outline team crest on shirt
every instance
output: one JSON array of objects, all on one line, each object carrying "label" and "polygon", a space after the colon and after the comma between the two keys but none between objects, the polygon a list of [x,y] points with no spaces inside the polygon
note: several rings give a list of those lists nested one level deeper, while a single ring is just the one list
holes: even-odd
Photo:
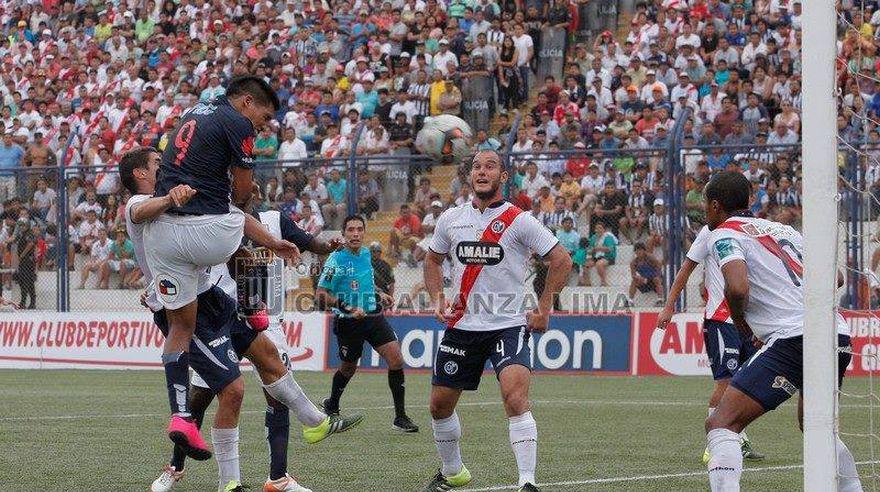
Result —
[{"label": "team crest on shirt", "polygon": [[454,361],[447,361],[444,365],[444,371],[449,375],[453,375],[457,373],[459,368],[458,364]]},{"label": "team crest on shirt", "polygon": [[159,295],[168,300],[174,299],[178,294],[179,289],[178,286],[178,282],[172,277],[165,275],[157,276],[156,284],[156,288]]},{"label": "team crest on shirt", "polygon": [[350,285],[350,287],[352,291],[356,291],[359,290],[359,281],[357,280],[351,280]]},{"label": "team crest on shirt", "polygon": [[239,360],[236,354],[233,349],[229,348],[227,352],[227,355],[230,361],[237,364]]},{"label": "team crest on shirt", "polygon": [[493,233],[498,234],[502,233],[506,227],[505,223],[500,220],[495,220],[491,225],[491,229]]},{"label": "team crest on shirt", "polygon": [[735,359],[729,359],[726,364],[727,368],[732,371],[736,370],[738,366],[738,361]]}]

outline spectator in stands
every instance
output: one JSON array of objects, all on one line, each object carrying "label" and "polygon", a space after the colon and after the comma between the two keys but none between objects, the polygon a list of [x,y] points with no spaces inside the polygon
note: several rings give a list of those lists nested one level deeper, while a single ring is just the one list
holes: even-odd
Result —
[{"label": "spectator in stands", "polygon": [[600,285],[604,287],[608,286],[607,277],[607,268],[615,263],[616,257],[618,240],[612,232],[607,230],[603,222],[599,221],[593,227],[593,233],[589,238],[588,242],[585,247],[585,255],[586,259],[581,272],[579,282],[583,286],[590,286],[592,281],[591,279],[590,270],[595,267],[600,280]]},{"label": "spectator in stands", "polygon": [[86,255],[91,254],[92,246],[100,237],[100,231],[105,229],[104,224],[98,220],[97,215],[94,209],[87,209],[85,216],[85,220],[82,220],[77,230],[77,235],[79,239],[80,248],[80,252]]},{"label": "spectator in stands", "polygon": [[0,199],[7,199],[17,195],[16,184],[16,175],[10,171],[20,168],[24,152],[22,147],[13,141],[13,131],[9,129],[4,133],[2,144],[0,147]]},{"label": "spectator in stands", "polygon": [[653,292],[657,294],[658,298],[655,302],[655,305],[663,305],[664,301],[663,296],[663,287],[661,282],[662,272],[662,267],[660,263],[657,259],[647,252],[646,245],[640,242],[634,245],[634,251],[635,255],[630,263],[630,268],[631,280],[628,292],[627,302],[629,306],[634,306],[635,304],[633,299],[637,291],[644,293]]},{"label": "spectator in stands", "polygon": [[361,170],[358,175],[358,197],[359,203],[358,205],[360,213],[370,219],[374,213],[379,210],[379,189],[378,184],[367,170]]},{"label": "spectator in stands", "polygon": [[342,228],[342,221],[346,215],[347,201],[347,181],[341,177],[339,169],[332,169],[330,172],[330,179],[325,185],[327,197],[321,206],[322,215],[329,229],[339,230]]},{"label": "spectator in stands", "polygon": [[27,210],[23,208],[19,210],[19,217],[14,226],[13,237],[18,264],[12,279],[19,284],[20,292],[20,300],[18,304],[22,309],[36,309],[36,296],[35,287],[37,274],[36,267],[36,258],[38,237],[35,233]]},{"label": "spectator in stands", "polygon": [[[279,146],[277,158],[282,161],[302,161],[308,158],[308,153],[305,142],[297,137],[295,128],[291,126],[284,129],[284,140]],[[286,162],[285,166],[298,166],[302,164],[301,162]]]},{"label": "spectator in stands", "polygon": [[125,229],[120,228],[115,231],[115,240],[110,243],[108,259],[99,266],[101,281],[109,283],[109,277],[111,272],[119,275],[118,289],[136,288],[140,288],[140,273],[134,258],[134,249],[133,244],[128,238]]},{"label": "spectator in stands", "polygon": [[54,222],[54,217],[50,218],[50,214],[55,206],[57,196],[56,191],[49,187],[45,178],[40,177],[37,181],[32,201],[32,210],[36,217],[45,222]]},{"label": "spectator in stands", "polygon": [[571,216],[567,216],[562,220],[561,227],[555,231],[557,239],[567,249],[571,255],[574,255],[579,246],[581,237],[579,233],[574,228],[574,221]]},{"label": "spectator in stands", "polygon": [[625,215],[619,220],[621,235],[625,237],[632,245],[638,240],[646,228],[653,201],[653,197],[649,191],[644,190],[643,183],[638,180],[634,180],[631,185],[631,189],[625,209]]},{"label": "spectator in stands", "polygon": [[321,233],[324,225],[318,216],[313,213],[312,206],[308,204],[302,204],[298,218],[296,222],[299,227],[309,234],[315,236]]},{"label": "spectator in stands", "polygon": [[387,294],[393,298],[394,297],[395,279],[393,269],[389,263],[382,258],[382,247],[380,243],[374,241],[369,246],[374,274],[375,285],[378,290]]},{"label": "spectator in stands", "polygon": [[[109,274],[105,276],[102,273],[104,263],[109,258],[111,242],[109,241],[106,229],[102,227],[97,230],[97,237],[90,245],[88,249],[84,247],[83,251],[89,251],[89,258],[82,268],[80,279],[79,289],[85,289],[90,273],[98,273],[100,276],[98,284],[98,289],[107,289],[109,281]],[[87,213],[91,216],[94,212]]]},{"label": "spectator in stands", "polygon": [[627,203],[627,199],[625,195],[617,190],[615,181],[609,179],[605,182],[603,190],[596,207],[593,212],[591,228],[595,228],[595,224],[602,223],[604,229],[609,229],[613,232],[618,230],[621,218],[623,217]]},{"label": "spectator in stands", "polygon": [[398,259],[403,259],[402,252],[405,251],[409,253],[405,259],[410,267],[415,268],[417,264],[413,255],[416,244],[424,237],[419,218],[415,215],[407,204],[400,205],[400,215],[393,224],[393,228],[390,234],[390,239],[391,257]]}]

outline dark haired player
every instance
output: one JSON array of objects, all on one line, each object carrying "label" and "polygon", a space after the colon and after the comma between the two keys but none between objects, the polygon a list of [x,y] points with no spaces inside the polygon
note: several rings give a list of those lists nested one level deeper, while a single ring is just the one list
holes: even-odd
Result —
[{"label": "dark haired player", "polygon": [[[211,455],[188,409],[189,347],[197,322],[197,297],[207,268],[227,261],[239,248],[243,234],[244,214],[240,209],[251,197],[253,181],[253,150],[256,130],[270,122],[280,105],[277,96],[262,78],[247,76],[233,79],[226,88],[226,95],[210,102],[197,104],[183,116],[163,154],[155,190],[156,198],[171,196],[174,204],[144,227],[145,260],[154,275],[158,300],[166,309],[169,326],[162,357],[172,417],[167,430],[170,439],[183,448],[188,456],[200,460],[208,459]],[[192,191],[187,202],[174,199],[173,190],[184,184]]]},{"label": "dark haired player", "polygon": [[[265,334],[256,331],[238,318],[235,300],[212,282],[200,277],[199,305],[196,330],[191,344],[194,387],[190,394],[191,411],[197,425],[201,425],[206,410],[214,396],[218,395],[219,405],[211,432],[217,458],[220,477],[220,490],[238,490],[240,483],[238,456],[238,414],[243,394],[243,383],[238,368],[239,359],[246,356],[254,365],[267,399],[278,413],[292,409],[304,427],[303,436],[307,443],[317,443],[334,433],[343,432],[358,424],[362,419],[361,414],[349,417],[327,416],[315,407],[296,383],[279,355],[280,347]],[[120,159],[119,170],[122,184],[132,193],[126,209],[127,228],[147,283],[153,276],[145,262],[143,232],[145,225],[176,203],[184,203],[194,192],[186,184],[175,187],[166,197],[152,197],[160,155],[152,148],[142,147],[128,152]],[[271,492],[309,492],[286,473],[286,448],[290,430],[286,427],[269,426],[267,438],[270,442],[272,474],[280,467],[283,476],[271,481]],[[299,252],[295,245],[274,235],[253,216],[246,216],[244,235],[282,255],[290,258]],[[185,454],[183,448],[177,445],[171,463],[151,486],[151,492],[168,492],[183,475]],[[156,298],[154,289],[147,289],[143,303],[154,312],[156,322],[164,334],[168,332],[167,314]],[[312,248],[325,249],[333,247],[322,243]],[[279,438],[283,438],[284,446],[280,447]]]},{"label": "dark haired player", "polygon": [[394,401],[395,415],[392,428],[401,432],[418,432],[418,427],[406,416],[403,362],[400,345],[395,334],[382,313],[382,306],[390,306],[393,301],[388,293],[376,291],[370,250],[362,245],[366,221],[357,215],[347,217],[343,224],[344,249],[335,252],[326,259],[318,284],[317,293],[318,304],[325,309],[331,309],[335,315],[333,330],[338,342],[341,365],[334,375],[330,397],[323,400],[323,407],[328,414],[338,413],[340,399],[349,381],[355,373],[366,340],[388,364],[388,381]]},{"label": "dark haired player", "polygon": [[[802,388],[803,368],[804,295],[803,291],[802,236],[792,227],[752,216],[748,210],[751,187],[748,179],[738,172],[725,172],[716,176],[707,184],[704,192],[709,230],[708,248],[714,260],[718,262],[723,276],[724,292],[733,322],[741,332],[760,341],[762,347],[732,378],[714,413],[708,417],[705,424],[709,453],[708,472],[711,490],[715,492],[739,492],[743,466],[739,435],[747,425],[765,413],[775,409]],[[853,456],[841,440],[836,437],[839,491],[856,492],[862,490]],[[849,328],[840,314],[835,312],[839,348],[850,347]],[[851,354],[847,349],[838,352],[838,385],[842,382]],[[798,421],[803,427],[803,394],[799,395]]]},{"label": "dark haired player", "polygon": [[[509,439],[518,466],[520,491],[531,492],[538,490],[535,484],[537,453],[537,425],[531,413],[528,397],[531,369],[529,339],[531,331],[544,332],[547,328],[554,298],[564,285],[572,264],[570,256],[554,235],[531,215],[502,200],[502,184],[510,178],[497,152],[489,150],[476,153],[471,165],[470,182],[476,196],[475,200],[445,211],[437,220],[434,236],[425,263],[425,285],[435,305],[435,315],[447,328],[435,356],[430,405],[435,442],[441,461],[441,469],[424,490],[428,492],[443,491],[467,485],[472,476],[463,463],[460,449],[461,427],[455,409],[463,390],[477,390],[486,361],[491,361],[497,376],[509,424]],[[540,297],[536,311],[525,313],[526,295],[523,289],[532,253],[549,263],[546,286]],[[447,257],[451,258],[454,300],[451,306],[445,297],[442,280],[442,264]]]}]

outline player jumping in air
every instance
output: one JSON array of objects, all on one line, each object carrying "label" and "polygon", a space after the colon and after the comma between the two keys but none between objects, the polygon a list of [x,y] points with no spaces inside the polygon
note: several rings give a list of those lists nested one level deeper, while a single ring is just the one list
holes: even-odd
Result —
[{"label": "player jumping in air", "polygon": [[333,331],[337,338],[342,364],[333,377],[330,397],[323,400],[323,407],[328,414],[338,413],[340,399],[348,382],[355,373],[366,340],[388,364],[388,381],[394,402],[395,416],[392,426],[394,430],[407,433],[418,432],[418,428],[406,414],[403,359],[396,335],[382,313],[383,306],[390,306],[393,301],[389,294],[376,289],[370,251],[363,244],[365,221],[361,216],[348,216],[343,223],[345,248],[330,255],[326,261],[318,284],[317,295],[318,303],[326,309],[331,308],[335,315]]},{"label": "player jumping in air", "polygon": [[[564,285],[571,268],[570,256],[549,230],[529,214],[502,199],[502,185],[509,177],[496,151],[481,151],[473,158],[469,181],[476,196],[474,201],[445,211],[438,219],[424,270],[426,288],[436,307],[435,315],[447,328],[436,353],[430,403],[434,439],[442,464],[438,473],[425,488],[426,492],[443,491],[469,484],[472,476],[463,463],[460,450],[461,427],[455,409],[463,390],[477,390],[487,359],[492,362],[499,382],[505,410],[509,421],[509,439],[518,466],[520,491],[536,491],[537,427],[531,412],[528,397],[531,371],[529,341],[531,331],[542,332],[547,329],[554,298]],[[550,264],[545,287],[536,309],[527,313],[528,302],[523,290],[529,261],[533,252]],[[442,265],[448,254],[452,261],[454,301],[451,305],[445,298],[442,281]]]},{"label": "player jumping in air", "polygon": [[199,103],[183,116],[162,157],[155,194],[159,198],[167,196],[182,183],[196,192],[184,204],[174,200],[173,206],[144,226],[144,240],[147,263],[153,274],[159,301],[166,309],[169,327],[162,356],[172,417],[167,430],[170,439],[183,448],[188,456],[200,460],[208,459],[211,455],[188,409],[189,345],[196,329],[199,283],[207,268],[227,261],[238,249],[243,235],[244,215],[240,208],[251,198],[253,181],[253,151],[256,129],[269,123],[280,105],[277,95],[265,81],[258,77],[247,76],[233,79],[227,87],[226,95],[208,103]]},{"label": "player jumping in air", "polygon": [[[667,301],[658,318],[658,328],[665,329],[672,318],[675,301],[685,287],[690,276],[698,264],[704,263],[704,278],[707,295],[703,329],[705,345],[715,385],[709,400],[708,416],[712,416],[732,377],[757,350],[752,340],[733,325],[727,302],[724,298],[724,286],[720,266],[706,246],[710,232],[708,226],[703,226],[687,253],[685,261],[675,278]],[[754,451],[745,432],[741,432],[741,449],[744,458],[750,460],[763,460],[764,456]],[[703,455],[703,464],[707,463],[710,457],[707,447]]]},{"label": "player jumping in air", "polygon": [[[756,354],[733,376],[716,409],[705,421],[709,453],[708,472],[711,490],[715,492],[737,492],[743,468],[740,434],[746,426],[766,412],[775,409],[802,388],[803,370],[804,295],[802,284],[802,235],[789,226],[753,217],[748,211],[751,184],[741,173],[726,172],[716,176],[707,184],[704,192],[709,230],[708,250],[721,269],[725,296],[734,325],[749,337],[753,336],[763,345]],[[857,492],[862,490],[853,457],[843,442],[836,437],[839,488],[843,492]],[[841,316],[835,313],[839,348],[850,346],[849,328]],[[849,351],[838,351],[838,385],[842,382],[851,355]],[[799,398],[799,425],[803,425],[803,394]]]},{"label": "player jumping in air", "polygon": [[[190,395],[191,412],[197,425],[201,424],[206,409],[216,393],[219,403],[212,431],[220,474],[220,490],[234,490],[241,485],[238,458],[238,414],[243,394],[243,383],[238,370],[238,360],[244,356],[253,363],[269,398],[280,408],[293,408],[297,417],[304,425],[303,436],[308,443],[317,443],[334,433],[350,429],[363,419],[360,415],[344,418],[326,416],[312,404],[292,378],[278,353],[277,342],[254,330],[238,318],[234,299],[210,281],[206,270],[200,279],[199,302],[196,333],[191,343],[192,365],[196,372],[193,382],[202,382]],[[153,197],[160,156],[153,148],[143,147],[127,152],[120,160],[119,169],[122,184],[132,193],[126,212],[127,228],[135,249],[135,255],[148,283],[153,277],[144,259],[144,226],[176,202],[184,203],[194,192],[185,185],[180,185],[165,197]],[[256,218],[248,216],[245,222],[244,235],[286,257],[294,257],[299,253],[295,244],[274,236]],[[172,462],[151,486],[151,492],[168,492],[183,476],[185,452],[177,444]],[[168,330],[166,311],[156,299],[155,290],[149,289],[143,302],[153,311],[156,323],[165,334]],[[283,436],[285,468],[288,429],[270,427],[268,435],[272,456],[272,465],[277,467],[278,435]],[[274,491],[307,491],[285,473],[271,482]]]}]

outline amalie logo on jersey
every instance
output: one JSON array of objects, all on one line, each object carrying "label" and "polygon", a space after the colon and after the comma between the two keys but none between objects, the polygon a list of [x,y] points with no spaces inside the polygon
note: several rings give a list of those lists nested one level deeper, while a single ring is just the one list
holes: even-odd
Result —
[{"label": "amalie logo on jersey", "polygon": [[490,266],[499,264],[504,259],[504,250],[499,244],[495,243],[476,241],[464,241],[459,243],[456,248],[456,256],[462,264],[471,265],[488,265]]}]

